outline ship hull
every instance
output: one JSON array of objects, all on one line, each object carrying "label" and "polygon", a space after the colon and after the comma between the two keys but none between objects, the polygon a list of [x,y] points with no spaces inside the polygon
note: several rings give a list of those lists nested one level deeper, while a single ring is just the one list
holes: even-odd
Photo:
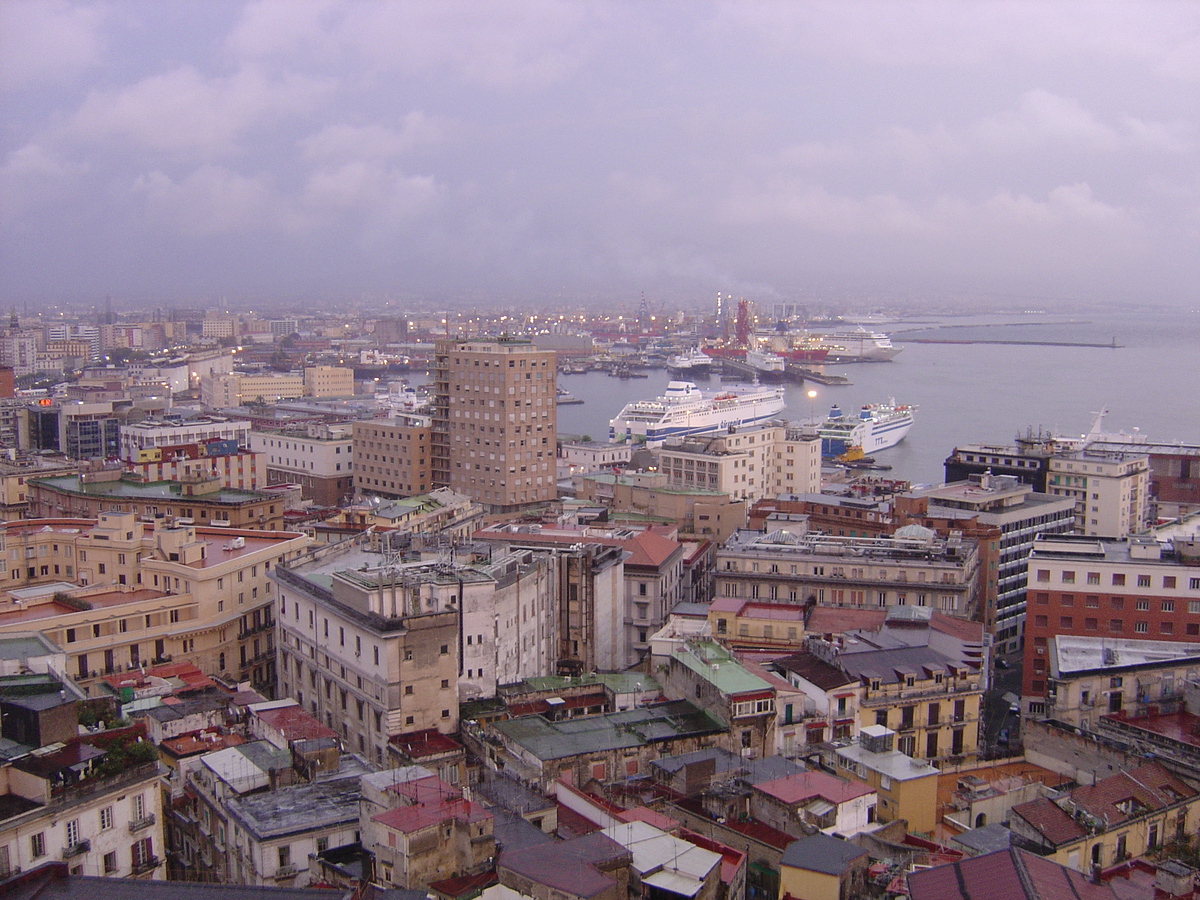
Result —
[{"label": "ship hull", "polygon": [[833,458],[849,452],[853,448],[858,448],[866,455],[890,448],[902,441],[912,426],[914,419],[912,413],[908,413],[882,420],[866,419],[857,419],[851,427],[826,426],[820,429],[821,451],[823,456]]}]

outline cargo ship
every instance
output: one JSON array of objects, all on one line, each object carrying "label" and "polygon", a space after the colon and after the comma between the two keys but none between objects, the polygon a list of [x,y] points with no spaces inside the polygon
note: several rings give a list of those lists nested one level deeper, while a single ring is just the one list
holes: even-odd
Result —
[{"label": "cargo ship", "polygon": [[662,396],[652,400],[635,401],[626,405],[610,423],[609,439],[614,442],[644,439],[648,447],[660,446],[666,439],[713,433],[735,427],[764,422],[777,416],[785,409],[784,389],[756,387],[746,390],[725,390],[715,394],[701,392],[693,382],[671,381]]}]

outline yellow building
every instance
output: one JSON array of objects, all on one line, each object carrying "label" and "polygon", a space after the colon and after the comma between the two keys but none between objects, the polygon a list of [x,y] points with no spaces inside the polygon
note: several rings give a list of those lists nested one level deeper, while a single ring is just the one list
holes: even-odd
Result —
[{"label": "yellow building", "polygon": [[878,793],[877,819],[882,823],[902,819],[907,821],[909,834],[932,835],[937,822],[937,788],[939,771],[927,762],[915,759],[893,748],[895,732],[878,725],[869,725],[860,730],[859,743],[835,749],[833,760],[838,775],[856,778],[866,783]]},{"label": "yellow building", "polygon": [[848,900],[851,896],[862,896],[869,857],[866,850],[846,840],[819,833],[795,841],[786,848],[780,860],[780,880],[778,897],[796,900]]},{"label": "yellow building", "polygon": [[805,636],[804,616],[805,608],[800,605],[760,602],[735,598],[717,598],[709,605],[708,616],[710,632],[713,637],[730,647],[742,649],[751,648],[798,650],[802,647]]},{"label": "yellow building", "polygon": [[169,520],[145,523],[130,513],[104,513],[97,519],[31,519],[0,525],[0,552],[8,563],[0,573],[0,632],[39,630],[67,652],[67,674],[88,689],[101,676],[183,656],[205,671],[239,681],[250,681],[263,690],[274,691],[275,669],[272,568],[283,560],[293,558],[310,542],[303,534],[198,527]]},{"label": "yellow building", "polygon": [[1045,797],[1015,806],[1010,810],[1009,829],[1040,846],[1040,852],[1060,864],[1079,871],[1089,871],[1096,867],[1107,868],[1124,860],[1151,852],[1171,840],[1192,836],[1200,821],[1200,793],[1155,762],[1149,762],[1128,772],[1121,772],[1090,785],[1081,786],[1055,801]]}]

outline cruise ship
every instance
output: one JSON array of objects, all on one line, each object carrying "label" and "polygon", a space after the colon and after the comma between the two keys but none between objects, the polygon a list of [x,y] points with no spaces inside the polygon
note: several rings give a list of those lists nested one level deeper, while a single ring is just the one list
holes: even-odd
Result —
[{"label": "cruise ship", "polygon": [[764,422],[777,416],[785,407],[783,388],[757,388],[739,391],[727,390],[715,394],[701,392],[694,383],[683,381],[670,381],[663,395],[653,400],[636,401],[626,405],[610,423],[609,441],[625,441],[644,438],[648,447],[660,446],[666,439],[718,432],[728,428]]},{"label": "cruise ship", "polygon": [[860,327],[856,330],[837,332],[816,336],[816,340],[828,351],[826,359],[830,362],[881,362],[892,361],[903,349],[893,345],[889,336],[880,332],[870,332]]},{"label": "cruise ship", "polygon": [[705,354],[698,347],[668,358],[666,365],[668,371],[682,375],[706,375],[710,372],[712,361],[711,357]]},{"label": "cruise ship", "polygon": [[822,456],[830,458],[838,457],[854,448],[860,449],[865,455],[894,446],[904,438],[913,424],[916,407],[907,405],[897,405],[893,398],[886,403],[863,405],[857,416],[845,415],[836,405],[832,408],[826,421],[819,426]]}]

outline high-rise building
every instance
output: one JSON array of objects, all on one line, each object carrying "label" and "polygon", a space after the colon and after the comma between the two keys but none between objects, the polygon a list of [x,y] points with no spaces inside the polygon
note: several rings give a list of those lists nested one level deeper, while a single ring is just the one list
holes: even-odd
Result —
[{"label": "high-rise building", "polygon": [[555,451],[556,447],[556,354],[552,351],[540,351],[528,340],[473,340],[449,339],[438,341],[435,352],[435,393],[432,474],[434,485],[448,487],[482,504],[489,513],[508,513],[556,499]]}]

